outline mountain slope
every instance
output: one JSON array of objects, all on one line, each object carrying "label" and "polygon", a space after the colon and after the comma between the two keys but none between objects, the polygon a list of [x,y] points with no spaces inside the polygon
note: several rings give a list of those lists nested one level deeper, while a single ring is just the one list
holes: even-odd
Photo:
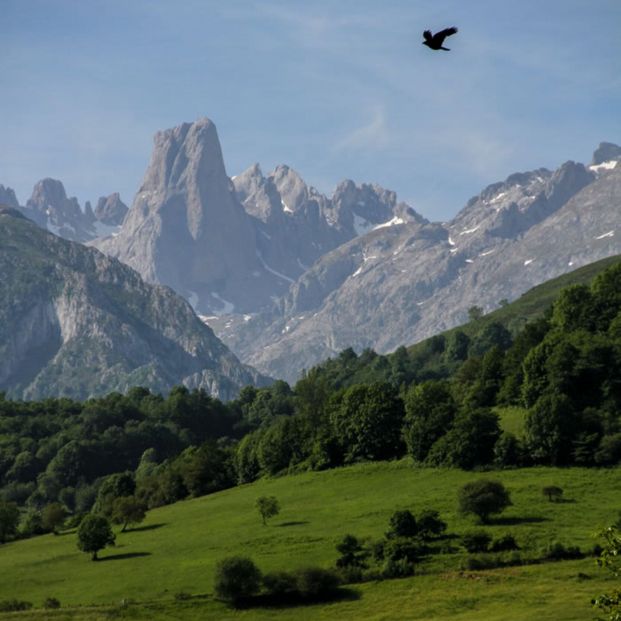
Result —
[{"label": "mountain slope", "polygon": [[621,234],[617,230],[621,205],[621,167],[614,161],[587,167],[569,161],[553,173],[544,169],[510,176],[506,181],[488,187],[447,224],[396,223],[392,226],[381,227],[324,255],[291,286],[276,312],[246,321],[209,322],[222,339],[245,361],[268,373],[294,381],[300,371],[349,346],[359,350],[370,347],[383,354],[405,343],[413,343],[464,321],[471,305],[491,310],[503,299],[513,300],[531,287],[575,268],[621,252]]},{"label": "mountain slope", "polygon": [[67,396],[82,398],[140,385],[163,392],[181,382],[190,387],[201,387],[223,399],[232,398],[242,386],[262,380],[253,370],[242,365],[236,358],[193,313],[191,307],[168,288],[146,284],[134,270],[94,250],[62,239],[43,230],[10,207],[0,209],[0,270],[3,275],[0,285],[0,389],[20,398],[41,398],[45,396]]}]

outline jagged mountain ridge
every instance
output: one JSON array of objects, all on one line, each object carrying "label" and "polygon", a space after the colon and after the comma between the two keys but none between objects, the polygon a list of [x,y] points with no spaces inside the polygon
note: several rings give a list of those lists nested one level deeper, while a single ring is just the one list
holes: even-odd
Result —
[{"label": "jagged mountain ridge", "polygon": [[[464,322],[469,307],[477,305],[491,311],[503,299],[512,300],[536,284],[596,260],[621,252],[621,237],[617,231],[621,206],[621,164],[596,156],[589,167],[569,161],[553,172],[543,169],[511,175],[503,182],[489,185],[447,224],[407,223],[380,228],[325,255],[292,285],[275,313],[241,322],[228,318],[227,325],[211,322],[219,335],[243,359],[265,371],[293,381],[301,371],[351,345],[358,351],[368,346],[384,353]],[[621,149],[610,144],[604,157],[617,154],[621,160]]]},{"label": "jagged mountain ridge", "polygon": [[23,214],[42,228],[71,241],[87,242],[103,236],[116,234],[128,210],[127,206],[122,201],[118,193],[114,193],[106,197],[100,197],[95,211],[87,200],[83,211],[76,197],[68,197],[62,182],[51,178],[45,178],[36,183],[31,196],[25,206],[20,206],[14,191],[9,187],[0,186],[0,203],[20,210]]},{"label": "jagged mountain ridge", "polygon": [[118,235],[93,242],[98,248],[135,268],[149,281],[167,284],[188,298],[196,309],[204,315],[269,312],[276,299],[286,294],[289,286],[323,255],[372,227],[392,219],[423,221],[409,206],[397,203],[394,193],[369,185],[358,187],[351,182],[340,184],[331,200],[308,186],[295,171],[282,165],[265,177],[257,164],[230,180],[226,174],[216,127],[208,118],[156,133],[151,160],[140,189]]},{"label": "jagged mountain ridge", "polygon": [[67,396],[82,399],[139,385],[164,393],[176,384],[204,388],[213,395],[225,399],[233,398],[242,386],[252,383],[264,383],[266,379],[241,363],[194,313],[188,303],[166,287],[145,283],[134,270],[96,250],[63,239],[41,229],[15,208],[0,208],[0,269],[3,274],[0,286],[0,388],[14,398],[37,399],[50,396]]},{"label": "jagged mountain ridge", "polygon": [[489,185],[448,223],[429,223],[390,191],[374,185],[343,181],[329,198],[306,184],[297,172],[283,165],[265,176],[257,163],[232,179],[227,177],[215,126],[207,118],[156,134],[153,156],[138,194],[117,237],[94,241],[95,246],[135,267],[148,280],[167,283],[187,298],[226,343],[244,360],[271,374],[293,381],[301,370],[349,346],[387,352],[402,344],[409,344],[464,321],[468,307],[476,304],[489,311],[502,299],[512,300],[532,286],[591,261],[620,252],[615,230],[620,203],[615,181],[620,171],[621,148],[611,143],[600,144],[589,167],[569,161],[554,171],[541,169],[510,175],[505,181]]}]

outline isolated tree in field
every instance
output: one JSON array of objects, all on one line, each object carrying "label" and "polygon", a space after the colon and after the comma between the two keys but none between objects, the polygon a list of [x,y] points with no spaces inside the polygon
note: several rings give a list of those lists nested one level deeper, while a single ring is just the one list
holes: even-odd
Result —
[{"label": "isolated tree in field", "polygon": [[510,494],[501,482],[484,479],[468,483],[461,488],[458,495],[460,513],[476,515],[482,523],[488,523],[490,515],[501,513],[506,507],[511,505]]},{"label": "isolated tree in field", "polygon": [[128,525],[140,523],[144,520],[146,513],[146,505],[134,496],[123,496],[114,500],[112,507],[112,512],[111,519],[114,524],[122,524],[121,532],[125,532]]},{"label": "isolated tree in field", "polygon": [[19,510],[17,504],[13,502],[10,502],[0,499],[0,543],[4,543],[8,537],[12,535],[16,532],[19,520]]},{"label": "isolated tree in field", "polygon": [[229,557],[221,561],[216,564],[214,589],[217,597],[223,600],[236,604],[250,597],[259,591],[261,584],[262,576],[260,571],[251,559],[246,557]]},{"label": "isolated tree in field", "polygon": [[278,500],[273,496],[268,497],[264,496],[258,498],[256,502],[256,506],[262,518],[263,524],[266,525],[268,519],[275,516],[279,514],[280,510],[280,506]]},{"label": "isolated tree in field", "polygon": [[550,502],[556,502],[560,501],[563,495],[563,489],[557,486],[546,486],[542,488],[542,494],[547,497]]},{"label": "isolated tree in field", "polygon": [[93,514],[89,514],[84,517],[78,529],[78,548],[83,551],[91,554],[92,560],[97,560],[97,552],[105,547],[109,545],[114,545],[115,540],[115,536],[112,531],[109,521],[104,517]]},{"label": "isolated tree in field", "polygon": [[42,522],[42,526],[45,531],[50,531],[58,535],[58,530],[63,524],[67,516],[67,513],[65,509],[61,504],[56,502],[57,503],[50,503],[43,508],[41,516]]}]

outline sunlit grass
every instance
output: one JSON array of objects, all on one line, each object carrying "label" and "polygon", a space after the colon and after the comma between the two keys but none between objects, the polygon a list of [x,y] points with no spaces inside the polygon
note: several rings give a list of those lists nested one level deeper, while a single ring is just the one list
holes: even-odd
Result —
[{"label": "sunlit grass", "polygon": [[[76,548],[76,534],[47,535],[0,546],[0,600],[16,597],[41,606],[46,597],[56,597],[65,606],[105,605],[106,609],[50,613],[50,618],[71,618],[55,614],[91,615],[74,618],[97,618],[126,599],[137,603],[113,612],[122,618],[391,619],[568,619],[589,618],[589,597],[602,590],[605,572],[596,568],[593,558],[484,572],[458,572],[463,553],[438,556],[420,568],[425,574],[408,579],[356,585],[361,598],[306,608],[229,612],[211,597],[215,562],[224,557],[240,553],[252,557],[262,570],[287,569],[313,564],[332,567],[336,557],[335,544],[346,532],[372,541],[381,538],[395,509],[410,508],[414,513],[426,508],[438,509],[454,534],[473,528],[473,521],[457,514],[456,491],[466,482],[482,476],[500,479],[511,492],[513,504],[497,522],[488,527],[493,536],[510,532],[522,547],[534,552],[553,539],[590,550],[595,542],[594,533],[614,520],[621,506],[621,480],[618,469],[539,468],[477,473],[443,469],[418,469],[405,461],[367,464],[317,473],[307,473],[263,481],[151,511],[140,529],[117,535],[117,545],[100,552],[101,561],[93,562]],[[264,527],[254,505],[257,496],[274,494],[280,502],[282,511]],[[550,503],[540,492],[546,484],[563,487],[565,503]],[[192,595],[193,599],[180,603],[173,598],[180,591]],[[503,606],[513,606],[510,617],[502,616]],[[41,618],[42,610],[18,618]],[[578,580],[578,573],[588,574],[592,580]]]}]

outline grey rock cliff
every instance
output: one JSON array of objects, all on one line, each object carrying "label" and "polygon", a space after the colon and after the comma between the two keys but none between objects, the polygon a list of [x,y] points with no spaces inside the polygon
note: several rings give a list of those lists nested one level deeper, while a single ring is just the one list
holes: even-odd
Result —
[{"label": "grey rock cliff", "polygon": [[396,217],[387,225],[353,239],[318,259],[313,266],[296,280],[273,313],[241,321],[229,317],[226,324],[212,323],[218,334],[241,358],[268,373],[294,382],[301,371],[351,345],[358,350],[368,347],[385,353],[466,321],[468,308],[476,304],[489,312],[503,299],[513,300],[534,285],[601,258],[621,253],[621,167],[607,159],[603,168],[567,162],[554,172],[543,169],[511,175],[505,181],[488,186],[451,221],[443,225],[427,223],[416,218],[406,221]]},{"label": "grey rock cliff", "polygon": [[195,307],[205,313],[223,312],[234,307],[241,311],[270,303],[270,293],[275,287],[282,292],[287,288],[282,284],[278,287],[278,278],[266,270],[256,252],[255,231],[246,213],[239,203],[225,170],[215,125],[207,118],[156,134],[151,160],[140,189],[118,235],[96,244],[100,249],[138,270],[148,281],[167,284],[190,299]]},{"label": "grey rock cliff", "polygon": [[117,226],[121,225],[128,211],[128,207],[122,202],[118,193],[114,193],[106,197],[100,197],[93,213],[95,219],[106,225],[113,226]]},{"label": "grey rock cliff", "polygon": [[233,398],[242,386],[266,380],[241,363],[194,313],[189,304],[168,288],[145,283],[134,270],[94,249],[70,242],[44,231],[23,216],[17,217],[8,208],[0,212],[0,293],[0,390],[5,390],[13,397],[29,399],[63,395],[81,399],[139,385],[165,392],[176,384],[206,388],[212,395],[225,399]]}]

